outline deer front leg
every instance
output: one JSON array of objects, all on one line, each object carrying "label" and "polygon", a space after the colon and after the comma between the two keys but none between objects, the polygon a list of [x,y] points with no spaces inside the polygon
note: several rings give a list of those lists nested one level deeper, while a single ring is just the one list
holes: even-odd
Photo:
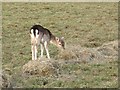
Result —
[{"label": "deer front leg", "polygon": [[48,49],[48,44],[45,40],[44,46],[47,54],[48,59],[50,59],[50,57]]}]

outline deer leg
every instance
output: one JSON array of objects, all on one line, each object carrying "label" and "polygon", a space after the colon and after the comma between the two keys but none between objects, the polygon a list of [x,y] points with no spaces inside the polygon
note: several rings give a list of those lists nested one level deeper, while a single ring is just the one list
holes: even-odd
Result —
[{"label": "deer leg", "polygon": [[44,47],[42,43],[41,46],[41,57],[43,57]]},{"label": "deer leg", "polygon": [[47,54],[48,59],[50,59],[50,57],[48,49],[48,44],[45,40],[44,46]]},{"label": "deer leg", "polygon": [[37,45],[35,45],[35,52],[34,50],[35,54],[35,60],[37,60]]},{"label": "deer leg", "polygon": [[32,56],[32,60],[35,60],[35,56],[33,55],[35,55],[35,51],[34,48],[35,50],[34,45],[31,46]]}]

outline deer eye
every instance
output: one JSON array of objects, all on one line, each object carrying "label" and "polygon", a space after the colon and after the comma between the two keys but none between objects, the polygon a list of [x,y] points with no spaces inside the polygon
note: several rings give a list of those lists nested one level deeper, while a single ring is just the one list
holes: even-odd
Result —
[{"label": "deer eye", "polygon": [[59,41],[59,39],[60,38],[56,37],[56,40]]}]

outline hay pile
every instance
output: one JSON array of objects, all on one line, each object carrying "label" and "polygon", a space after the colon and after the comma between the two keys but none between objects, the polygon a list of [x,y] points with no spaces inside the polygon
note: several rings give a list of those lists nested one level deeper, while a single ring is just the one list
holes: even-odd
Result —
[{"label": "hay pile", "polygon": [[118,41],[117,40],[115,41],[111,41],[113,42],[106,43],[99,47],[95,48],[82,48],[76,53],[79,59],[82,60],[88,61],[93,60],[105,60],[107,58],[115,56],[118,56]]},{"label": "hay pile", "polygon": [[69,60],[78,59],[76,60],[80,59],[78,60],[83,61],[100,60],[103,60],[107,58],[108,57],[118,56],[118,41],[116,40],[117,41],[112,41],[108,43],[106,43],[99,47],[95,48],[89,48],[78,46],[70,46],[67,48],[65,48],[67,49],[62,51],[57,55],[57,59]]},{"label": "hay pile", "polygon": [[57,55],[57,59],[62,59],[67,60],[71,59],[76,58],[76,54],[71,50],[65,49],[67,50],[64,50],[58,53],[60,54]]},{"label": "hay pile", "polygon": [[67,49],[62,51],[57,55],[57,59],[70,60],[74,60],[72,59],[78,60],[79,58],[79,61],[87,61],[96,60],[100,60],[104,59],[104,56],[97,50],[95,49],[97,48],[92,48],[78,47],[79,48],[75,47],[71,47],[67,48]]},{"label": "hay pile", "polygon": [[51,61],[53,60],[43,59],[41,60],[32,60],[27,63],[23,66],[22,71],[24,74],[31,75],[35,75],[46,76],[53,75],[57,75],[58,71],[57,66],[54,64],[56,63]]},{"label": "hay pile", "polygon": [[98,60],[103,60],[104,59],[104,55],[103,57],[102,54],[95,49],[93,48],[85,48],[78,53],[79,55],[78,56],[80,60],[85,61]]},{"label": "hay pile", "polygon": [[109,56],[118,56],[118,41],[111,41],[113,42],[106,43],[102,45],[102,46],[97,48],[97,49],[102,55]]}]

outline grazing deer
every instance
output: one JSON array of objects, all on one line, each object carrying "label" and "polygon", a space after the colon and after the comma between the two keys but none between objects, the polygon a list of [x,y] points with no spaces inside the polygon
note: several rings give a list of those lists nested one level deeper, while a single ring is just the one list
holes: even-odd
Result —
[{"label": "grazing deer", "polygon": [[45,48],[48,59],[50,59],[50,57],[48,49],[48,44],[51,43],[62,49],[65,49],[64,44],[65,46],[64,41],[64,39],[63,41],[64,37],[60,38],[53,35],[49,30],[45,28],[40,25],[35,25],[30,29],[31,43],[32,56],[32,60],[37,60],[37,49],[40,44],[41,44],[41,57],[43,57],[43,53],[44,49]]}]

